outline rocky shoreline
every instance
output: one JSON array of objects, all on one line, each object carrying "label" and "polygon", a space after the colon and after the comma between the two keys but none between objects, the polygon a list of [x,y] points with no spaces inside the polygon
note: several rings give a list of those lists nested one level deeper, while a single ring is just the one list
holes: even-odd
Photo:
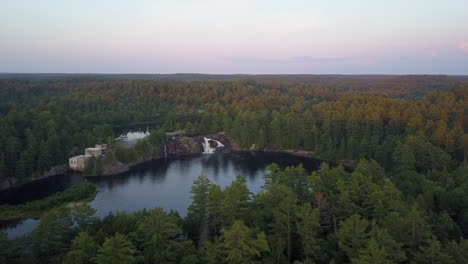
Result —
[{"label": "rocky shoreline", "polygon": [[[162,158],[187,156],[200,154],[206,152],[206,148],[210,148],[215,152],[227,153],[234,151],[255,151],[272,152],[285,153],[297,156],[318,159],[336,165],[341,164],[346,168],[352,170],[355,166],[355,162],[351,160],[337,160],[339,161],[324,160],[317,156],[312,151],[298,150],[286,150],[280,149],[272,145],[269,145],[262,149],[257,149],[253,146],[249,149],[240,148],[235,142],[226,136],[222,131],[218,133],[202,135],[192,135],[176,136],[169,138],[167,143],[161,150],[161,155],[154,157],[141,157],[136,161],[128,164],[118,161],[113,162],[109,164],[103,164],[100,176],[113,176],[125,173],[134,167],[144,163]],[[39,177],[17,185],[13,183],[3,184],[0,189],[2,191],[14,187],[50,176],[67,173],[66,165],[61,165],[53,168],[47,173]],[[88,177],[95,177],[93,176],[85,176]]]},{"label": "rocky shoreline", "polygon": [[[203,153],[207,150],[204,149],[205,138],[207,138],[210,147],[215,149],[216,152],[226,153],[234,151],[256,151],[269,152],[286,153],[291,155],[321,160],[336,165],[341,165],[352,171],[355,166],[355,162],[351,160],[337,160],[339,161],[325,160],[316,156],[313,152],[302,150],[283,150],[270,145],[262,149],[257,149],[253,148],[247,149],[240,148],[235,142],[221,132],[214,134],[199,135],[193,136],[177,136],[171,137],[161,151],[161,156],[157,157],[144,157],[137,161],[129,164],[125,164],[117,161],[110,166],[104,168],[104,170],[101,176],[111,176],[124,173],[141,164],[154,160],[167,157],[177,157],[195,155]],[[223,145],[218,147],[217,142],[221,143]]]},{"label": "rocky shoreline", "polygon": [[[139,165],[150,161],[168,157],[177,157],[194,155],[203,153],[206,151],[205,147],[209,147],[215,151],[225,153],[232,151],[239,150],[236,144],[233,144],[231,140],[222,133],[213,134],[190,136],[176,136],[169,138],[167,143],[161,150],[161,154],[156,157],[142,157],[134,162],[127,164],[117,161],[110,164],[106,164],[103,166],[103,170],[100,176],[115,176],[126,172]],[[204,144],[209,144],[205,146]]]}]

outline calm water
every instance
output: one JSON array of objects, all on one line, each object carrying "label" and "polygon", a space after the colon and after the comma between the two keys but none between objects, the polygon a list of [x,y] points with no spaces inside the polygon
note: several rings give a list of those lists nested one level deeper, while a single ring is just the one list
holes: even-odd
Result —
[{"label": "calm water", "polygon": [[[203,154],[189,157],[161,159],[143,164],[122,175],[110,177],[99,177],[87,178],[87,181],[95,183],[98,187],[98,193],[90,205],[97,209],[96,216],[103,217],[111,212],[124,211],[130,212],[157,207],[162,207],[166,209],[176,209],[182,216],[186,215],[187,209],[191,202],[190,195],[191,186],[196,177],[202,174],[206,175],[212,182],[223,187],[230,184],[238,174],[246,176],[248,188],[254,193],[259,191],[264,182],[262,176],[265,172],[268,165],[274,162],[283,167],[301,164],[310,172],[318,168],[321,161],[280,153],[250,152],[235,152],[227,153]],[[28,233],[37,225],[38,221],[33,219],[28,219],[18,222],[3,223],[3,228],[11,239]],[[82,181],[81,176],[71,175],[64,175],[59,178],[53,178],[55,182],[53,185],[42,182],[50,179],[32,183],[46,189],[50,186],[51,193],[57,191],[56,185],[60,185],[65,188]],[[21,196],[23,200],[36,198],[32,194],[24,192],[19,187],[14,194],[10,193],[10,199]],[[57,181],[63,178],[63,182]]]}]

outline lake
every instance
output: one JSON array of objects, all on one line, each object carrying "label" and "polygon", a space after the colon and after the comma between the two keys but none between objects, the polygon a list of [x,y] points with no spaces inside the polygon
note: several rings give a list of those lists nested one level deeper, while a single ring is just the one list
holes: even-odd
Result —
[{"label": "lake", "polygon": [[[306,170],[310,172],[316,170],[322,161],[283,153],[241,151],[240,152],[205,154],[183,157],[159,159],[139,165],[122,175],[106,177],[91,177],[85,178],[76,174],[59,175],[41,180],[10,190],[6,193],[0,193],[0,202],[17,203],[44,197],[48,194],[63,190],[75,184],[85,181],[91,182],[97,185],[97,195],[89,205],[97,209],[96,216],[103,217],[112,212],[123,211],[132,212],[144,209],[151,209],[157,207],[161,207],[168,210],[173,209],[177,210],[181,216],[185,216],[191,201],[190,189],[194,180],[201,174],[205,175],[214,183],[223,187],[229,185],[239,175],[246,176],[247,184],[251,192],[257,193],[264,183],[263,177],[269,164],[276,163],[283,168],[287,166],[302,164]],[[38,220],[32,219],[4,222],[0,223],[0,228],[7,233],[9,238],[21,236],[28,233],[38,224]]]}]

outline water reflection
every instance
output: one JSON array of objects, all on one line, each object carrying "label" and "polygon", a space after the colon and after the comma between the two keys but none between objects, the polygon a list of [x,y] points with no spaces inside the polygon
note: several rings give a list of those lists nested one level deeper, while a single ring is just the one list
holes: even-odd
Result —
[{"label": "water reflection", "polygon": [[[109,177],[88,177],[88,181],[94,183],[98,186],[98,193],[90,205],[97,209],[96,215],[102,218],[111,212],[124,211],[130,212],[157,207],[161,207],[168,210],[173,209],[177,210],[181,216],[185,216],[191,201],[190,192],[191,186],[196,177],[202,174],[207,176],[213,183],[224,187],[231,183],[239,175],[245,175],[250,192],[255,193],[259,191],[264,182],[262,175],[264,174],[268,165],[275,162],[282,168],[292,165],[303,164],[305,169],[310,172],[318,168],[320,161],[306,158],[298,157],[283,153],[245,152],[202,154],[188,157],[172,158],[167,158],[149,162],[135,167],[130,172],[120,175]],[[33,183],[32,189],[39,186],[47,190],[63,189],[64,186],[68,186],[80,182],[71,175],[63,175],[62,177],[48,181],[48,185],[43,183]],[[9,237],[16,237],[28,233],[37,225],[37,221],[28,219],[13,226],[1,228],[8,233]],[[21,195],[26,195],[21,190],[17,190],[18,194],[11,196],[21,199]]]}]

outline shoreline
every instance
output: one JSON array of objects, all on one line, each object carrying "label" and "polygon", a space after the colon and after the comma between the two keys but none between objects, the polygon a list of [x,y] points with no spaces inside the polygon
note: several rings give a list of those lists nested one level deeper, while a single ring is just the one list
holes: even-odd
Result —
[{"label": "shoreline", "polygon": [[[313,155],[311,151],[299,150],[285,150],[279,149],[275,150],[271,149],[263,150],[254,150],[248,149],[234,148],[230,150],[222,153],[239,152],[255,152],[278,153],[283,153],[295,156],[300,157],[317,160],[331,164],[335,166],[341,165],[347,170],[354,170],[355,166],[352,160],[340,160],[336,161],[330,160],[326,160],[319,157]],[[164,157],[145,159],[129,164],[124,164],[128,167],[124,170],[122,170],[115,173],[108,173],[104,175],[88,176],[82,176],[85,177],[108,177],[117,176],[128,172],[134,168],[143,164],[154,161],[167,158],[188,157],[201,154],[203,153],[195,153],[197,154],[189,153],[191,154],[179,155],[175,155]]]},{"label": "shoreline", "polygon": [[[60,172],[55,173],[51,173],[54,169],[56,172],[56,167],[63,167],[64,165],[53,166],[50,171],[41,176],[22,183],[17,185],[15,184],[9,186],[5,188],[0,189],[1,192],[16,188],[26,184],[32,183],[35,181],[44,179],[52,176],[63,175],[67,175],[73,173],[79,173],[83,178],[98,177],[108,177],[117,176],[128,172],[134,168],[145,163],[161,159],[168,158],[181,157],[202,154],[202,152],[198,153],[192,153],[172,155],[164,157],[142,157],[137,161],[127,164],[117,161],[111,164],[107,164],[109,170],[100,175],[84,175],[84,173],[70,171],[68,168],[66,169],[61,168]],[[230,142],[232,144],[230,149],[223,150],[223,152],[254,151],[255,152],[286,153],[295,156],[319,160],[336,166],[341,165],[347,170],[354,170],[356,161],[350,160],[327,160],[315,155],[312,151],[288,149],[267,148],[261,149],[246,149],[240,148],[236,142],[224,135]],[[202,136],[209,136],[207,135],[199,135]]]},{"label": "shoreline", "polygon": [[19,220],[31,218],[40,218],[45,213],[56,208],[63,206],[71,206],[92,201],[95,197],[97,193],[97,189],[95,185],[87,183],[80,183],[82,184],[75,185],[63,191],[51,195],[45,198],[15,205],[5,204],[0,205],[0,221],[6,221]]}]

